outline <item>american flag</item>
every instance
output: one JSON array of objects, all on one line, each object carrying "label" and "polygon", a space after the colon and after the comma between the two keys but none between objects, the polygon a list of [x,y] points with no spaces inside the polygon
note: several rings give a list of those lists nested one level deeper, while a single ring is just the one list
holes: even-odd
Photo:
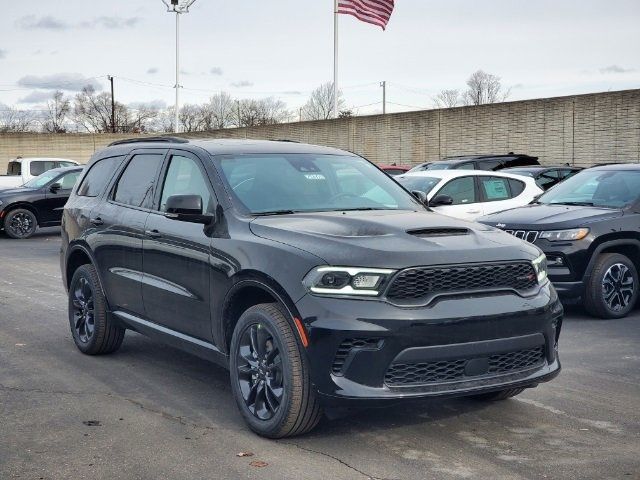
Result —
[{"label": "american flag", "polygon": [[337,13],[351,15],[364,22],[380,26],[384,30],[393,11],[394,5],[394,0],[338,0],[338,9]]}]

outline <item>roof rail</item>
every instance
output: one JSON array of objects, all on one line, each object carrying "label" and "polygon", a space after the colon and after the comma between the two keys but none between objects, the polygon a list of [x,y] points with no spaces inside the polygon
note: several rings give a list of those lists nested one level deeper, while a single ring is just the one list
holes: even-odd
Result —
[{"label": "roof rail", "polygon": [[119,145],[135,143],[152,143],[156,142],[163,143],[188,143],[188,140],[182,138],[167,136],[158,136],[154,137],[150,137],[136,138],[126,139],[115,141],[109,144],[108,147]]},{"label": "roof rail", "polygon": [[271,141],[280,142],[297,143],[301,143],[295,140],[285,139],[272,139]]}]

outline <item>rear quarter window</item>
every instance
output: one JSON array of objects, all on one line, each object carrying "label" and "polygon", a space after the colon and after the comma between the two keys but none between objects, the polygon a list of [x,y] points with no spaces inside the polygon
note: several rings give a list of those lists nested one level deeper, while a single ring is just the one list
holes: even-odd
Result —
[{"label": "rear quarter window", "polygon": [[116,170],[125,157],[123,156],[118,156],[101,159],[95,162],[89,169],[78,188],[77,193],[78,196],[95,197],[100,196],[113,176]]},{"label": "rear quarter window", "polygon": [[7,170],[7,175],[21,175],[21,162],[17,162],[13,161],[15,162],[9,162]]},{"label": "rear quarter window", "polygon": [[512,197],[516,197],[522,193],[525,187],[525,183],[521,181],[513,179],[509,179],[509,183],[511,190]]}]

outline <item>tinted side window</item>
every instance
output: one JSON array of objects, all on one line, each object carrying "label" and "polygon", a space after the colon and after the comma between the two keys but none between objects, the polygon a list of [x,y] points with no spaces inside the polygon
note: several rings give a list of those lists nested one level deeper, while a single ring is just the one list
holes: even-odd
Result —
[{"label": "tinted side window", "polygon": [[95,197],[100,195],[112,177],[115,171],[125,157],[120,156],[118,157],[112,157],[99,160],[91,166],[84,178],[77,192],[77,195],[91,197]]},{"label": "tinted side window", "polygon": [[494,177],[484,176],[479,178],[482,192],[486,201],[497,201],[509,199],[511,196],[508,179],[500,177]]},{"label": "tinted side window", "polygon": [[437,195],[449,195],[453,200],[453,205],[474,203],[477,202],[475,190],[475,183],[473,177],[463,177],[452,180],[448,183],[439,191]]},{"label": "tinted side window", "polygon": [[169,167],[166,174],[161,198],[160,207],[160,211],[166,211],[166,203],[168,198],[173,195],[199,195],[202,199],[203,211],[212,213],[215,208],[215,204],[208,186],[209,180],[203,173],[196,162],[191,158],[175,155],[171,158]]},{"label": "tinted side window", "polygon": [[488,159],[484,160],[478,160],[478,168],[482,170],[492,171],[497,170],[503,168],[503,160],[499,159]]},{"label": "tinted side window", "polygon": [[455,167],[457,169],[469,170],[473,170],[477,168],[473,162],[466,162],[468,163],[463,163]]},{"label": "tinted side window", "polygon": [[158,166],[161,163],[163,156],[155,154],[140,154],[134,156],[129,162],[119,179],[116,185],[113,197],[114,201],[124,204],[139,207],[150,207],[153,196],[153,188]]},{"label": "tinted side window", "polygon": [[7,175],[21,175],[21,163],[19,162],[9,162],[8,168],[7,171]]},{"label": "tinted side window", "polygon": [[60,184],[62,190],[71,190],[74,186],[78,179],[81,173],[80,171],[76,171],[78,172],[73,172],[66,174],[59,178],[56,182]]},{"label": "tinted side window", "polygon": [[43,173],[56,167],[56,162],[52,161],[32,161],[30,165],[30,174],[33,176],[37,176]]},{"label": "tinted side window", "polygon": [[558,173],[557,171],[546,171],[539,175],[536,179],[536,183],[544,190],[549,188],[559,182]]},{"label": "tinted side window", "polygon": [[509,179],[509,184],[511,189],[512,197],[515,197],[519,195],[523,191],[525,187],[525,183],[517,180],[511,179]]}]

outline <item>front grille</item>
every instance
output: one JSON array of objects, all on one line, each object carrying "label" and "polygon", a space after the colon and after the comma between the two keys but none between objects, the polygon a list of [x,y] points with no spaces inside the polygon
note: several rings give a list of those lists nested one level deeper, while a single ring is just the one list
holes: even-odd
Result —
[{"label": "front grille", "polygon": [[544,345],[528,349],[492,355],[486,360],[486,371],[470,375],[465,372],[469,361],[478,359],[460,359],[418,363],[391,363],[385,375],[385,383],[389,386],[408,386],[451,381],[457,381],[477,378],[484,376],[515,372],[543,364],[544,360]]},{"label": "front grille", "polygon": [[469,235],[469,230],[465,228],[447,228],[443,227],[441,228],[432,228],[413,230],[407,231],[408,234],[419,237],[431,237],[450,236]]},{"label": "front grille", "polygon": [[449,293],[459,291],[489,290],[504,289],[526,290],[536,286],[537,278],[531,262],[519,262],[518,263],[490,264],[456,265],[433,267],[419,267],[407,269],[399,273],[393,280],[387,292],[387,297],[392,300],[416,300],[440,293]]},{"label": "front grille", "polygon": [[512,230],[511,230],[504,230],[505,232],[515,236],[518,238],[525,240],[530,243],[534,243],[537,239],[539,235],[539,231]]},{"label": "front grille", "polygon": [[382,340],[378,338],[351,338],[343,341],[340,345],[336,353],[332,367],[332,372],[335,374],[342,374],[345,362],[353,350],[366,350],[364,349],[376,350],[380,348]]}]

